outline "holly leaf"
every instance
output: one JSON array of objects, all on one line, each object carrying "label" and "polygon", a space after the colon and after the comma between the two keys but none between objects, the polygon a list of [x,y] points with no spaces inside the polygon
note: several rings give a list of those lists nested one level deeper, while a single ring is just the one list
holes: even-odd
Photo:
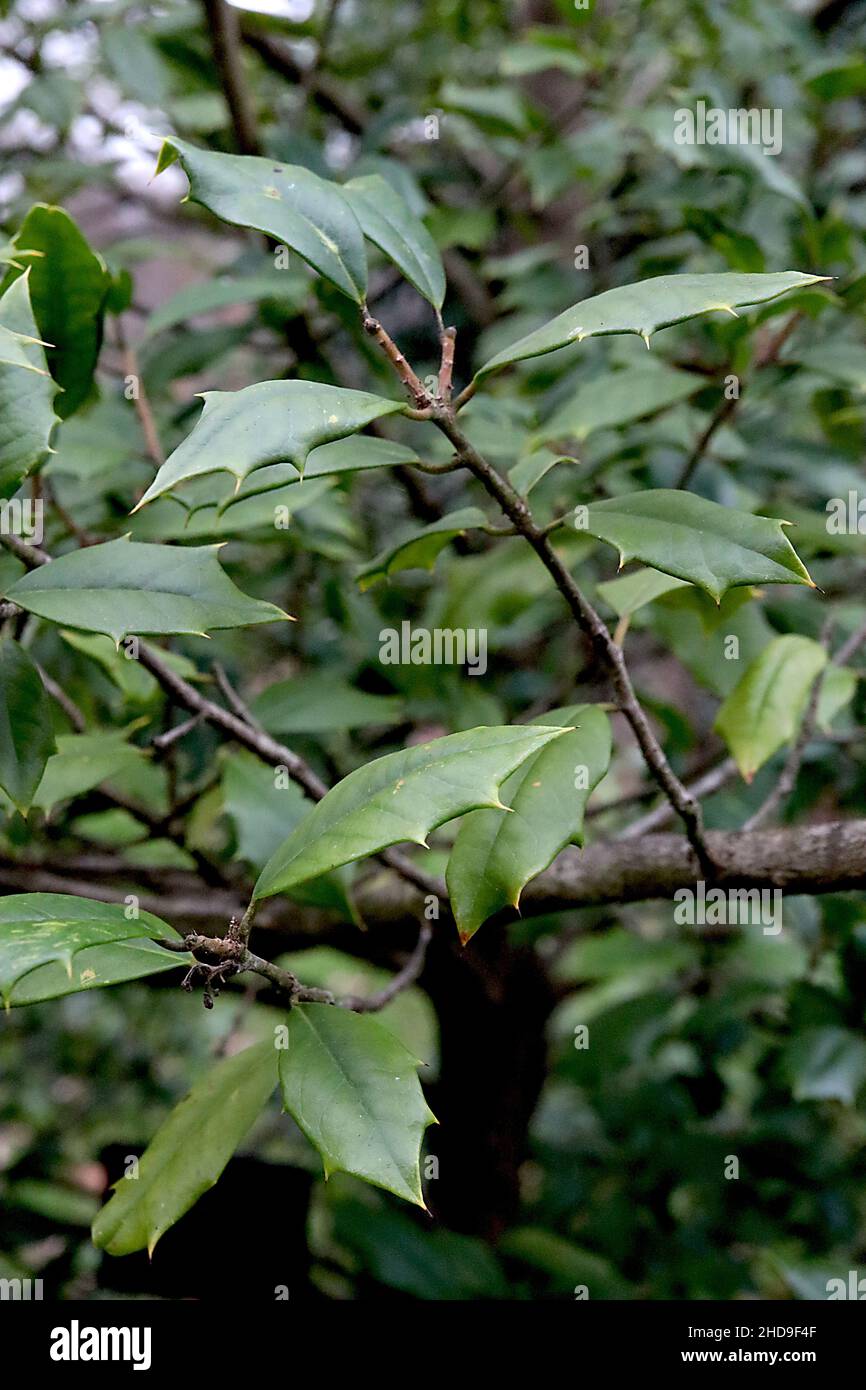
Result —
[{"label": "holly leaf", "polygon": [[234,628],[289,618],[271,603],[251,598],[238,589],[219,566],[216,556],[219,546],[189,547],[148,544],[123,539],[75,550],[23,576],[8,588],[5,596],[27,610],[66,627],[110,635],[117,646],[127,634],[206,634],[207,629]]},{"label": "holly leaf", "polygon": [[342,191],[356,215],[364,233],[398,268],[410,283],[437,309],[441,309],[446,289],[445,273],[437,246],[423,222],[413,213],[405,201],[381,175],[371,174],[350,180],[342,186]]},{"label": "holly leaf", "polygon": [[772,640],[748,667],[719,710],[714,727],[722,734],[744,779],[750,783],[758,769],[780,748],[795,737],[803,718],[813,682],[827,662],[827,653],[822,645],[806,637],[787,633]]},{"label": "holly leaf", "polygon": [[260,723],[270,732],[277,735],[332,732],[396,723],[401,718],[402,702],[396,697],[371,694],[358,688],[330,671],[323,670],[271,685],[253,701],[252,712]]},{"label": "holly leaf", "polygon": [[629,333],[641,336],[646,340],[658,330],[713,311],[735,312],[737,308],[749,307],[772,300],[792,289],[799,289],[828,278],[796,272],[785,272],[770,274],[747,274],[726,272],[715,274],[690,273],[653,277],[636,284],[614,288],[571,307],[546,324],[495,355],[478,371],[476,379],[481,379],[499,369],[523,360],[541,356],[590,337]]},{"label": "holly leaf", "polygon": [[59,735],[57,739],[57,751],[48,759],[43,776],[33,797],[33,803],[48,815],[56,804],[80,795],[105,782],[124,774],[137,771],[146,755],[144,750],[128,742],[127,730],[120,729],[78,734]]},{"label": "holly leaf", "polygon": [[389,754],[355,770],[330,790],[288,837],[263,868],[253,892],[257,900],[403,841],[411,841],[426,846],[426,836],[436,827],[474,808],[502,805],[497,793],[498,786],[524,759],[564,732],[556,727],[479,727]]},{"label": "holly leaf", "polygon": [[133,920],[128,920],[123,905],[101,902],[66,894],[34,893],[0,897],[0,998],[7,1007],[15,985],[34,970],[51,962],[61,962],[69,979],[73,979],[73,960],[82,949],[97,945],[105,945],[127,939],[171,937],[175,934],[163,921],[143,911]]},{"label": "holly leaf", "polygon": [[61,390],[55,406],[61,419],[69,418],[89,397],[102,338],[104,312],[112,281],[104,261],[90,246],[72,218],[62,208],[38,204],[29,211],[13,242],[16,265],[8,270],[5,283],[7,287],[21,272],[20,267],[29,267],[29,294],[40,337],[46,345],[48,368]]},{"label": "holly leaf", "polygon": [[0,785],[23,816],[31,806],[48,760],[56,749],[49,699],[36,666],[18,642],[6,640],[0,643]]},{"label": "holly leaf", "polygon": [[543,715],[534,724],[571,726],[562,738],[555,740],[528,759],[502,784],[500,795],[511,812],[489,809],[474,811],[462,820],[448,863],[446,877],[452,909],[463,945],[490,916],[507,906],[518,908],[523,887],[544,870],[567,844],[581,843],[586,801],[607,771],[611,749],[610,725],[605,712],[595,705],[577,705]]},{"label": "holly leaf", "polygon": [[783,531],[785,522],[728,508],[687,492],[671,489],[653,489],[596,502],[577,510],[575,527],[618,548],[621,566],[633,558],[702,589],[717,602],[732,587],[759,584],[797,583],[816,587]]},{"label": "holly leaf", "polygon": [[614,611],[619,617],[629,617],[642,607],[665,595],[681,588],[689,588],[687,581],[673,577],[651,568],[642,568],[627,575],[598,585],[597,593]]},{"label": "holly leaf", "polygon": [[356,579],[361,589],[365,590],[398,571],[412,568],[433,569],[438,555],[456,537],[464,534],[469,528],[486,529],[489,520],[479,508],[467,507],[446,515],[435,522],[411,534],[396,544],[389,546],[358,572]]},{"label": "holly leaf", "polygon": [[[193,965],[193,957],[185,952],[168,952],[149,939],[143,938],[82,948],[75,954],[71,977],[61,962],[52,962],[35,968],[13,987],[8,1003],[11,1008],[28,1006],[96,988],[103,988]],[[166,925],[164,936],[174,938],[176,933]]]},{"label": "holly leaf", "polygon": [[173,137],[164,142],[157,162],[157,175],[178,159],[190,181],[190,198],[228,223],[265,232],[298,253],[310,266],[358,304],[362,303],[366,293],[367,269],[363,233],[354,212],[338,186],[304,168],[256,156],[233,155],[203,150]]},{"label": "holly leaf", "polygon": [[418,460],[417,452],[407,446],[373,436],[352,435],[312,448],[306,458],[302,477],[293,463],[284,462],[262,466],[246,477],[234,493],[220,502],[217,508],[217,515],[222,516],[249,498],[315,479],[412,463]]},{"label": "holly leaf", "polygon": [[[224,470],[235,477],[237,487],[250,474],[271,464],[293,465],[294,476],[303,475],[308,452],[318,446],[354,433],[379,417],[401,411],[404,405],[369,393],[298,380],[260,382],[236,392],[203,392],[204,408],[193,429],[161,467],[134,511],[188,479]],[[274,486],[285,485],[284,478]]]},{"label": "holly leaf", "polygon": [[371,1018],[327,1005],[312,1004],[295,1007],[288,1016],[286,1045],[279,1053],[279,1074],[284,1106],[322,1157],[326,1179],[335,1171],[348,1172],[424,1208],[420,1178],[420,1146],[427,1126],[436,1121],[423,1096],[417,1073],[418,1063],[399,1040]]},{"label": "holly leaf", "polygon": [[46,357],[30,302],[28,273],[14,280],[0,297],[0,442],[0,496],[8,498],[16,491],[22,479],[41,464],[49,455],[52,436],[58,419],[54,403],[58,388],[48,370]]},{"label": "holly leaf", "polygon": [[92,1235],[95,1246],[113,1255],[124,1255],[145,1248],[151,1256],[159,1239],[216,1181],[267,1102],[277,1083],[274,1043],[269,1039],[217,1062],[168,1116],[139,1160],[137,1179],[121,1178],[114,1186],[114,1194],[95,1219]]},{"label": "holly leaf", "polygon": [[567,438],[582,442],[598,430],[619,427],[668,408],[689,398],[706,384],[706,380],[697,374],[679,370],[648,358],[645,364],[625,368],[581,384],[535,435],[535,443]]}]

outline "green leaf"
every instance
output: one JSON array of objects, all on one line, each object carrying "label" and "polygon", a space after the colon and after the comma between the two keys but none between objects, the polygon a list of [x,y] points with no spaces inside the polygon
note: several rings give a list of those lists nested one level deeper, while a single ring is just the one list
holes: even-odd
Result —
[{"label": "green leaf", "polygon": [[527,111],[518,90],[510,86],[502,85],[487,87],[469,87],[457,82],[448,82],[443,85],[440,96],[443,106],[473,119],[478,126],[495,134],[509,133],[524,134],[528,126]]},{"label": "green leaf", "polygon": [[854,697],[860,675],[857,671],[847,667],[841,667],[835,664],[827,667],[822,682],[819,694],[816,721],[819,728],[827,732],[834,718]]},{"label": "green leaf", "polygon": [[[62,420],[73,414],[89,396],[101,343],[105,302],[111,286],[111,277],[102,258],[93,251],[73,220],[62,208],[38,204],[29,211],[13,242],[17,264],[29,267],[30,299],[41,339],[47,344],[47,362],[52,375],[62,390],[55,405]],[[6,285],[20,272],[13,267],[7,274]]]},{"label": "green leaf", "polygon": [[51,962],[61,962],[70,980],[73,976],[73,961],[79,951],[87,947],[143,937],[170,937],[175,934],[164,922],[148,913],[140,912],[136,919],[128,920],[123,906],[64,894],[34,893],[0,897],[0,997],[7,1006],[16,983],[31,972]]},{"label": "green leaf", "polygon": [[37,669],[21,645],[13,640],[4,640],[0,645],[0,785],[20,812],[25,816],[31,805],[48,760],[55,748],[50,702]]},{"label": "green leaf", "polygon": [[359,1256],[366,1271],[381,1284],[423,1300],[473,1302],[483,1299],[504,1299],[508,1297],[509,1287],[492,1248],[486,1241],[440,1227],[430,1228],[430,1222],[423,1225],[412,1219],[414,1214],[384,1206],[374,1207],[368,1202],[341,1198],[333,1203],[334,1237],[341,1247],[347,1247]]},{"label": "green leaf", "polygon": [[396,723],[401,716],[401,701],[394,697],[369,694],[325,669],[269,686],[253,703],[252,712],[261,724],[272,734],[319,733]]},{"label": "green leaf", "polygon": [[[52,962],[36,968],[14,986],[9,999],[9,1007],[22,1007],[97,988],[104,988],[193,965],[193,957],[185,952],[169,952],[147,939],[114,942],[110,945],[85,947],[75,954],[72,977],[68,976],[63,963]],[[167,926],[164,935],[172,939],[176,934]]]},{"label": "green leaf", "polygon": [[627,424],[686,400],[707,383],[703,377],[648,359],[646,364],[612,372],[578,386],[574,393],[537,432],[535,439],[538,443],[553,439],[572,438],[582,443],[594,432]]},{"label": "green leaf", "polygon": [[92,1235],[95,1245],[113,1255],[124,1255],[146,1248],[150,1256],[162,1235],[193,1206],[200,1196],[213,1186],[270,1097],[277,1081],[274,1042],[267,1040],[217,1062],[168,1116],[141,1157],[137,1179],[122,1177],[115,1185],[114,1194],[95,1219]]},{"label": "green leaf", "polygon": [[[239,750],[224,759],[221,783],[223,808],[233,823],[237,838],[237,854],[248,861],[258,872],[284,840],[287,832],[302,820],[314,805],[297,785],[264,764],[252,754]],[[296,886],[291,892],[293,900],[339,913],[347,920],[354,920],[355,914],[348,892],[349,870],[339,870]]]},{"label": "green leaf", "polygon": [[467,811],[485,806],[502,806],[496,789],[523,760],[563,733],[562,729],[528,726],[524,727],[482,727],[451,735],[389,754],[355,770],[330,790],[278,849],[263,870],[254,888],[255,899],[271,896],[305,880],[405,840],[426,846],[426,837],[434,828]]},{"label": "green leaf", "polygon": [[100,665],[111,680],[127,699],[140,703],[146,703],[159,688],[153,676],[135,659],[118,650],[109,637],[66,630],[59,634],[67,644]]},{"label": "green leaf", "polygon": [[424,1208],[419,1169],[420,1147],[426,1127],[436,1119],[425,1102],[417,1074],[417,1063],[401,1042],[371,1018],[327,1005],[312,1004],[295,1007],[287,1018],[287,1046],[279,1052],[279,1074],[285,1108],[321,1155],[326,1178],[336,1171],[346,1171]]},{"label": "green leaf", "polygon": [[304,168],[254,156],[238,156],[202,150],[173,137],[162,145],[157,167],[157,174],[178,158],[190,181],[190,197],[228,223],[265,232],[298,253],[307,263],[357,303],[363,302],[368,279],[363,233],[355,215],[339,187]]},{"label": "green leaf", "polygon": [[794,738],[801,724],[813,682],[827,662],[827,653],[819,643],[800,635],[788,634],[774,639],[749,666],[719,710],[714,727],[722,734],[745,780],[750,781],[761,766],[782,746]]},{"label": "green leaf", "polygon": [[310,382],[293,380],[260,382],[236,392],[204,392],[204,408],[192,431],[164,463],[134,511],[186,480],[221,470],[234,475],[237,484],[255,470],[274,464],[292,464],[299,475],[303,473],[308,453],[317,446],[348,436],[381,416],[403,410],[403,404],[367,393]]},{"label": "green leaf", "polygon": [[792,1088],[795,1101],[837,1100],[846,1105],[854,1105],[859,1090],[866,1078],[866,1042],[858,1035],[842,1027],[826,1026],[807,1029],[789,1043],[784,1054],[784,1067]]},{"label": "green leaf", "polygon": [[244,479],[234,493],[221,501],[217,509],[218,516],[225,516],[247,499],[303,482],[308,483],[315,479],[411,463],[419,458],[414,450],[403,445],[373,436],[351,435],[311,449],[304,464],[302,478],[294,464],[285,462],[262,466]]},{"label": "green leaf", "polygon": [[0,298],[0,327],[3,331],[0,343],[0,496],[8,498],[16,491],[22,479],[48,457],[53,433],[58,419],[54,405],[58,387],[49,373],[44,348],[38,340],[40,334],[29,300],[29,272],[13,280]]},{"label": "green leaf", "polygon": [[624,576],[598,585],[597,593],[614,611],[619,617],[629,616],[647,604],[677,589],[690,587],[687,581],[670,576],[651,568],[642,568]]},{"label": "green leaf", "polygon": [[755,584],[795,583],[815,586],[784,533],[782,521],[733,510],[690,493],[671,489],[653,489],[589,504],[576,518],[578,528],[618,548],[621,566],[632,558],[697,586],[718,602],[729,588]]},{"label": "green leaf", "polygon": [[510,813],[492,809],[476,810],[462,820],[450,857],[446,876],[452,908],[463,945],[490,916],[507,906],[518,907],[523,887],[545,869],[566,845],[581,842],[584,811],[589,796],[607,771],[611,749],[610,725],[604,710],[592,705],[579,705],[546,714],[533,723],[574,727],[528,759],[501,785],[500,794]]},{"label": "green leaf", "polygon": [[33,613],[65,626],[108,635],[118,644],[127,634],[206,634],[206,630],[238,627],[284,619],[288,616],[272,604],[243,595],[219,566],[216,555],[219,546],[188,547],[147,544],[123,539],[75,550],[29,573],[7,588],[7,597]]},{"label": "green leaf", "polygon": [[361,589],[365,590],[393,574],[402,570],[414,568],[433,569],[438,555],[457,536],[464,534],[470,528],[486,529],[489,520],[479,508],[467,507],[449,514],[387,548],[360,570],[356,577]]},{"label": "green leaf", "polygon": [[224,307],[272,299],[300,310],[309,290],[308,278],[272,268],[269,273],[232,278],[210,279],[187,286],[158,306],[148,318],[144,328],[144,338],[150,338],[158,333],[194,317],[211,313]]},{"label": "green leaf", "polygon": [[575,463],[574,459],[567,455],[557,454],[545,448],[531,451],[508,469],[509,480],[522,497],[528,497],[533,488],[557,465],[564,462]]},{"label": "green leaf", "polygon": [[442,306],[446,289],[445,274],[438,248],[427,228],[385,178],[376,173],[353,179],[342,185],[342,190],[367,237],[392,261],[415,288],[439,310]]},{"label": "green leaf", "polygon": [[826,277],[790,272],[770,274],[729,274],[684,274],[653,277],[637,284],[618,287],[579,303],[493,357],[477,372],[477,380],[507,365],[546,354],[589,337],[627,333],[637,334],[647,339],[658,330],[715,310],[731,311],[769,301],[790,290],[816,283]]},{"label": "green leaf", "polygon": [[102,52],[110,70],[126,96],[136,99],[151,108],[157,106],[164,108],[171,95],[171,71],[151,37],[139,25],[114,22],[105,25],[101,32]]},{"label": "green leaf", "polygon": [[143,750],[127,742],[127,733],[123,730],[104,730],[94,733],[60,735],[57,739],[57,752],[49,758],[44,773],[33,799],[33,803],[48,814],[58,802],[78,796],[105,782],[139,767],[146,755]]}]

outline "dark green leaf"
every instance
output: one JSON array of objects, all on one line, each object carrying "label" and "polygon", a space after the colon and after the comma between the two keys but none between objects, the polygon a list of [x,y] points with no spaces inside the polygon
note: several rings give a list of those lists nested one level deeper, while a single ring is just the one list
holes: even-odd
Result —
[{"label": "dark green leaf", "polygon": [[190,181],[190,197],[228,223],[264,232],[295,251],[316,270],[359,304],[366,294],[367,272],[363,233],[352,209],[338,187],[302,167],[255,156],[238,156],[202,150],[174,137],[164,143],[159,157],[157,173],[179,159]]},{"label": "dark green leaf", "polygon": [[250,474],[269,465],[292,465],[297,474],[303,474],[308,453],[319,446],[354,433],[379,417],[403,410],[402,403],[366,393],[307,381],[264,381],[235,392],[207,392],[203,394],[204,408],[194,428],[164,464],[134,510],[189,479],[223,470],[234,476],[237,485]]},{"label": "dark green leaf", "polygon": [[114,1195],[98,1214],[93,1226],[93,1244],[113,1255],[128,1254],[144,1248],[151,1255],[160,1237],[214,1184],[268,1100],[277,1083],[275,1045],[269,1039],[217,1062],[168,1116],[141,1157],[137,1177],[123,1177],[115,1186]]},{"label": "dark green leaf", "polygon": [[279,1052],[279,1073],[284,1105],[322,1157],[326,1177],[339,1170],[351,1173],[423,1207],[419,1162],[421,1143],[426,1127],[436,1120],[426,1103],[417,1076],[418,1062],[396,1038],[371,1018],[327,1005],[312,1004],[295,1007],[287,1018],[287,1046]]},{"label": "dark green leaf", "polygon": [[[89,396],[101,342],[105,303],[112,279],[101,257],[89,245],[75,223],[62,208],[38,204],[30,210],[14,240],[15,262],[29,268],[30,299],[41,339],[50,345],[47,349],[48,368],[61,390],[55,406],[61,420],[71,416]],[[6,277],[6,285],[19,273],[12,267]]]},{"label": "dark green leaf", "polygon": [[504,778],[529,756],[563,733],[562,729],[529,726],[477,728],[389,754],[357,769],[332,788],[290,835],[262,871],[253,894],[258,899],[270,896],[305,880],[404,840],[426,845],[426,837],[435,827],[469,810],[484,806],[502,806],[497,790]]},{"label": "dark green leaf", "polygon": [[341,187],[365,234],[398,268],[416,289],[437,308],[441,308],[446,290],[445,274],[436,244],[424,224],[410,209],[403,199],[381,175],[373,174],[351,180]]},{"label": "dark green leaf", "polygon": [[597,706],[579,705],[546,714],[533,723],[573,728],[528,759],[501,785],[500,794],[510,813],[489,808],[473,812],[462,820],[450,857],[446,877],[455,921],[464,944],[489,917],[506,906],[518,907],[523,887],[546,868],[566,845],[581,841],[584,811],[588,798],[607,771],[612,746],[607,714]]},{"label": "dark green leaf", "polygon": [[654,489],[591,503],[576,514],[576,527],[618,548],[621,565],[635,558],[656,569],[694,584],[718,602],[729,588],[746,585],[791,583],[815,586],[783,531],[784,522],[733,510],[687,492],[670,489]]},{"label": "dark green leaf", "polygon": [[522,360],[543,355],[593,336],[632,333],[648,339],[656,330],[717,310],[733,311],[769,301],[790,290],[816,283],[825,277],[792,272],[773,274],[685,274],[654,277],[639,283],[615,288],[578,304],[491,358],[476,375],[481,378],[498,369]]},{"label": "dark green leaf", "polygon": [[71,982],[73,978],[73,964],[78,952],[85,948],[143,937],[173,937],[173,930],[156,917],[142,911],[133,919],[128,919],[123,905],[96,901],[64,894],[34,893],[0,897],[0,999],[8,1006],[15,985],[30,973],[51,962],[60,962]]},{"label": "dark green leaf", "polygon": [[120,540],[75,550],[27,574],[7,589],[7,597],[26,609],[61,625],[109,635],[118,644],[127,634],[190,633],[204,635],[207,629],[233,628],[284,619],[288,616],[272,604],[248,597],[235,586],[217,563],[218,546],[198,547],[163,546]]},{"label": "dark green leaf", "polygon": [[0,643],[0,785],[20,812],[26,815],[32,803],[48,760],[55,748],[50,702],[38,671],[30,658],[18,642],[7,639]]}]

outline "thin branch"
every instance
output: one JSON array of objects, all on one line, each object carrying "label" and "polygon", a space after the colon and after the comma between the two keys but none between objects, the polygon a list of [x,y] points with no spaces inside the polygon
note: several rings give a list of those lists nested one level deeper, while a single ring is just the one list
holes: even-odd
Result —
[{"label": "thin branch", "polygon": [[[203,980],[205,992],[205,1003],[209,1005],[211,989],[219,990],[215,982],[240,973],[254,973],[266,979],[284,996],[289,1007],[301,1002],[315,1002],[333,1005],[353,1012],[368,1013],[381,1011],[401,992],[415,983],[422,971],[432,930],[428,921],[421,927],[416,945],[403,968],[378,992],[370,996],[353,996],[337,997],[331,991],[302,984],[296,975],[248,950],[244,933],[221,938],[192,933],[181,940],[161,939],[156,943],[168,951],[192,953],[197,961],[183,983],[190,989],[197,977]],[[200,961],[197,956],[199,952],[208,959]]]},{"label": "thin branch", "polygon": [[444,404],[448,404],[451,399],[454,362],[456,342],[456,331],[455,327],[443,328],[441,342],[442,353],[438,381],[438,392],[440,401]]},{"label": "thin branch", "polygon": [[417,409],[424,411],[430,410],[434,404],[423,385],[402,353],[378,320],[371,315],[366,305],[362,306],[362,327],[377,342],[411,397]]},{"label": "thin branch", "polygon": [[243,68],[240,24],[237,10],[223,0],[202,0],[211,40],[213,59],[232,119],[232,125],[238,150],[241,154],[256,155],[261,152],[254,109],[247,85]]},{"label": "thin branch", "polygon": [[120,317],[115,320],[115,327],[117,342],[123,357],[126,376],[134,378],[133,402],[140,423],[148,454],[158,470],[165,462],[166,456],[161,444],[153,413],[145,388],[135,349],[127,341]]},{"label": "thin branch", "polygon": [[[711,418],[684,465],[676,485],[677,489],[686,489],[704,456],[709,444],[719,428],[731,418],[738,408],[739,401],[745,388],[741,385],[738,396],[723,400]],[[799,310],[792,313],[776,334],[768,337],[756,350],[753,364],[757,371],[775,363],[782,349],[803,316]]]},{"label": "thin branch", "polygon": [[613,640],[601,618],[582,593],[571,574],[533,518],[527,502],[501,474],[478,452],[456,424],[452,412],[442,409],[434,413],[435,423],[454,446],[458,457],[498,502],[519,533],[527,539],[547,569],[581,629],[588,637],[596,655],[606,669],[621,710],[631,726],[650,771],[684,822],[688,836],[708,876],[712,876],[713,867],[704,836],[700,804],[674,773],[636,697],[622,652]]},{"label": "thin branch", "polygon": [[416,944],[405,965],[382,990],[369,997],[347,996],[340,1001],[343,1007],[358,1012],[376,1012],[384,1008],[402,991],[416,982],[423,970],[427,951],[432,935],[432,927],[426,920],[421,926]]},{"label": "thin branch", "polygon": [[622,652],[611,637],[605,624],[581,591],[570,573],[535,522],[527,502],[516,490],[475,448],[456,423],[453,408],[431,402],[411,367],[380,324],[364,310],[364,327],[377,341],[400,379],[414,395],[416,382],[422,394],[417,404],[432,407],[431,419],[453,445],[458,459],[475,476],[498,503],[517,531],[527,539],[547,569],[581,629],[589,639],[596,654],[606,668],[620,707],[635,735],[649,769],[683,820],[689,838],[708,877],[712,877],[713,865],[706,846],[700,805],[675,775],[635,695]]},{"label": "thin branch", "polygon": [[61,708],[75,731],[80,734],[86,730],[86,720],[81,710],[63,688],[37,663],[37,670],[47,693]]},{"label": "thin branch", "polygon": [[159,752],[165,751],[188,734],[204,721],[204,714],[199,712],[177,725],[153,737],[150,745]]},{"label": "thin branch", "polygon": [[[711,795],[734,777],[738,769],[733,759],[728,758],[692,782],[687,785],[687,789],[694,798],[701,798]],[[620,838],[634,838],[648,833],[667,823],[675,813],[674,808],[668,800],[630,824],[623,832]]]}]

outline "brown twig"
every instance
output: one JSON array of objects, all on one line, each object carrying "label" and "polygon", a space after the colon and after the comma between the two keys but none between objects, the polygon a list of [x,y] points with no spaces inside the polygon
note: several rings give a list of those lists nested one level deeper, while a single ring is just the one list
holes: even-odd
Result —
[{"label": "brown twig", "polygon": [[202,0],[210,37],[214,62],[230,114],[237,147],[241,154],[254,155],[261,153],[254,108],[247,85],[243,68],[240,25],[237,10],[223,0]]},{"label": "brown twig", "polygon": [[134,379],[134,388],[133,403],[138,416],[148,453],[158,470],[164,464],[166,456],[161,444],[153,413],[148,399],[135,350],[127,341],[120,317],[115,320],[117,342],[123,357],[126,375]]}]

